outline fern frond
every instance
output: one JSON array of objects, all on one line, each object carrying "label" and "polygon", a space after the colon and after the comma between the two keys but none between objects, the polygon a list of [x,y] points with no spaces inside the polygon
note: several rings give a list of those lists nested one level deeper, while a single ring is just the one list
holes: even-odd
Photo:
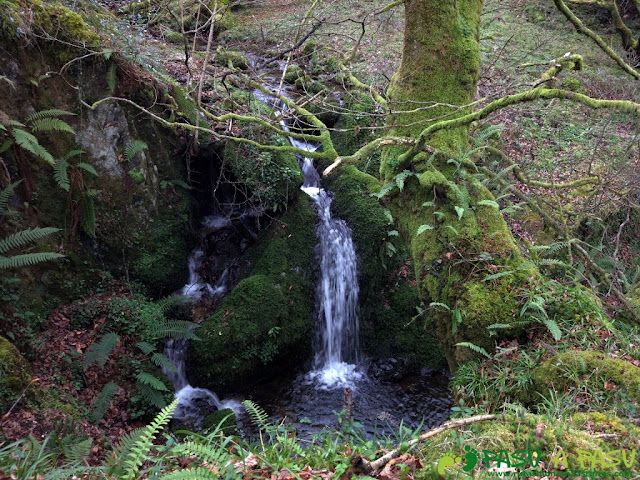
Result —
[{"label": "fern frond", "polygon": [[108,382],[104,387],[92,405],[92,409],[89,415],[89,420],[93,423],[98,423],[102,418],[106,412],[118,388],[116,384],[112,382]]},{"label": "fern frond", "polygon": [[144,428],[138,428],[129,432],[121,437],[118,444],[110,455],[109,463],[114,464],[118,464],[131,453],[133,446],[139,441],[145,430]]},{"label": "fern frond", "polygon": [[559,341],[562,335],[560,328],[557,322],[553,319],[546,317],[539,319],[547,328],[551,334],[555,341]]},{"label": "fern frond", "polygon": [[407,170],[403,170],[405,171],[401,172],[394,177],[395,182],[401,192],[403,190],[406,179],[410,177],[415,175],[414,172]]},{"label": "fern frond", "polygon": [[421,234],[428,230],[433,230],[436,228],[430,225],[424,224],[420,226],[419,227],[416,232],[416,236]]},{"label": "fern frond", "polygon": [[67,123],[60,119],[56,118],[51,118],[47,117],[49,118],[44,118],[33,121],[31,125],[32,132],[66,132],[71,134],[75,134],[74,129]]},{"label": "fern frond", "polygon": [[269,426],[269,422],[268,415],[264,409],[254,402],[248,399],[241,402],[247,411],[251,419],[261,431]]},{"label": "fern frond", "polygon": [[153,440],[155,436],[163,427],[169,423],[173,412],[178,404],[178,398],[169,405],[164,408],[149,425],[145,428],[136,441],[131,447],[129,452],[123,461],[123,465],[126,469],[122,478],[126,480],[132,480],[138,477],[138,470],[147,456],[150,449],[153,445]]},{"label": "fern frond", "polygon": [[[5,152],[14,145],[15,142],[13,138],[6,138],[0,147],[0,154]],[[2,124],[0,124],[0,128],[1,126],[3,130],[6,130]]]},{"label": "fern frond", "polygon": [[54,179],[59,187],[68,193],[70,189],[70,184],[68,176],[68,167],[69,165],[67,161],[63,159],[59,159],[59,160],[55,162],[53,169],[54,169]]},{"label": "fern frond", "polygon": [[180,320],[174,320],[164,319],[164,321],[160,321],[152,326],[151,333],[155,338],[183,338],[196,340],[199,338],[192,332],[199,325],[192,322]]},{"label": "fern frond", "polygon": [[475,352],[479,353],[488,358],[490,358],[490,356],[485,349],[470,342],[460,342],[455,344],[456,346],[465,347],[470,349]]},{"label": "fern frond", "polygon": [[86,171],[91,174],[95,176],[99,176],[97,172],[93,166],[84,162],[80,162],[75,166]]},{"label": "fern frond", "polygon": [[14,268],[19,268],[27,266],[31,266],[46,261],[64,258],[64,255],[51,252],[40,252],[38,253],[33,253],[16,255],[11,257],[6,257],[0,256],[0,270]]},{"label": "fern frond", "polygon": [[158,409],[164,408],[167,404],[163,393],[159,391],[148,385],[137,382],[137,386],[138,390],[138,394],[149,404],[153,406]]},{"label": "fern frond", "polygon": [[85,354],[84,365],[85,370],[95,362],[102,368],[104,368],[109,355],[117,343],[119,338],[117,334],[113,332],[108,332],[97,342],[91,345],[87,350]]},{"label": "fern frond", "polygon": [[140,384],[147,385],[158,391],[169,391],[166,385],[160,379],[149,373],[145,372],[140,372],[136,377],[138,383]]},{"label": "fern frond", "polygon": [[26,122],[30,123],[41,119],[53,117],[66,116],[75,116],[75,114],[71,112],[65,110],[55,109],[47,109],[49,110],[44,110],[36,112],[25,118]]},{"label": "fern frond", "polygon": [[115,90],[116,84],[116,63],[114,62],[110,62],[109,67],[108,67],[106,76],[107,86],[110,94],[113,94]]},{"label": "fern frond", "polygon": [[214,480],[218,480],[221,478],[219,473],[214,472],[204,467],[198,467],[191,469],[192,468],[176,471],[168,474],[164,474],[162,477],[163,480],[209,480],[208,479]]},{"label": "fern frond", "polygon": [[140,140],[135,140],[129,144],[125,149],[124,153],[124,157],[127,161],[131,161],[137,154],[146,149],[148,149],[148,145],[144,142]]},{"label": "fern frond", "polygon": [[35,136],[21,129],[14,129],[12,132],[17,145],[26,150],[32,153],[38,157],[46,161],[53,166],[55,163],[53,156],[40,144]]},{"label": "fern frond", "polygon": [[485,144],[488,139],[492,136],[501,132],[505,130],[505,126],[502,124],[498,124],[496,125],[487,125],[481,128],[473,135],[473,139],[476,144]]},{"label": "fern frond", "polygon": [[71,150],[61,157],[61,159],[68,161],[72,158],[76,157],[77,156],[82,155],[86,153],[84,150],[79,150],[75,149],[77,150]]},{"label": "fern frond", "polygon": [[10,235],[0,241],[0,254],[3,254],[12,249],[16,249],[31,243],[34,243],[43,238],[59,231],[61,229],[50,227],[45,227],[43,228],[39,228],[23,230]]},{"label": "fern frond", "polygon": [[155,352],[151,357],[151,362],[162,369],[168,371],[173,372],[177,372],[176,366],[172,363],[170,359],[163,354],[159,352]]},{"label": "fern frond", "polygon": [[156,347],[153,345],[147,342],[139,342],[135,345],[146,355],[151,353],[155,351]]},{"label": "fern frond", "polygon": [[480,205],[493,207],[499,210],[500,208],[498,203],[494,201],[490,200],[481,200],[477,202],[477,205]]},{"label": "fern frond", "polygon": [[15,189],[23,180],[20,180],[10,185],[3,189],[0,193],[0,215],[5,214],[8,208],[9,201],[13,194]]},{"label": "fern frond", "polygon": [[72,436],[67,436],[62,441],[62,445],[63,453],[65,458],[64,467],[69,468],[74,466],[84,464],[84,459],[88,457],[92,446],[92,439],[88,438],[78,441]]}]

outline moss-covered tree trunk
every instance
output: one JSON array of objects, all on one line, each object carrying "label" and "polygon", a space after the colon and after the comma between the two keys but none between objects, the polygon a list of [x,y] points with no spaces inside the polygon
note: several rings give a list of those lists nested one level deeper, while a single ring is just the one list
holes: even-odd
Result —
[{"label": "moss-covered tree trunk", "polygon": [[[410,163],[398,161],[403,151],[397,146],[384,152],[381,170],[386,182],[391,182],[399,173],[406,180],[402,188],[387,200],[401,234],[410,246],[415,265],[416,277],[425,304],[432,304],[426,315],[443,343],[449,364],[452,369],[476,355],[468,346],[455,346],[461,342],[468,342],[490,351],[496,340],[489,337],[487,326],[496,323],[508,323],[517,312],[515,289],[536,272],[518,269],[523,263],[510,231],[496,206],[493,196],[460,160],[469,148],[469,131],[464,127],[440,131],[428,143],[439,153],[420,152]],[[475,97],[480,63],[478,40],[482,0],[404,0],[406,21],[401,66],[393,78],[388,92],[390,109],[388,124],[389,135],[416,138],[422,130],[438,120],[468,113]],[[496,279],[485,281],[486,277],[500,271],[517,271]],[[413,174],[407,177],[407,167]]]}]

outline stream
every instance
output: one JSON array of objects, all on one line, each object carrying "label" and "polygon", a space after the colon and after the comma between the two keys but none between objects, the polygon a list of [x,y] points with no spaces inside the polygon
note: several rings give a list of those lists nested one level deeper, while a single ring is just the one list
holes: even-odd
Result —
[{"label": "stream", "polygon": [[[274,422],[284,421],[304,436],[338,424],[338,412],[359,422],[366,436],[389,435],[402,425],[411,429],[433,427],[449,419],[451,405],[447,373],[427,369],[417,370],[401,359],[375,359],[363,357],[359,347],[357,255],[350,228],[344,220],[333,217],[331,212],[332,194],[323,189],[312,159],[305,157],[298,159],[304,176],[303,190],[312,200],[319,220],[316,226],[318,260],[321,274],[316,287],[316,332],[312,370],[301,370],[238,393],[241,398],[249,398],[266,410]],[[233,408],[242,424],[241,403],[236,399],[221,400],[212,391],[191,386],[187,380],[184,366],[188,347],[187,340],[172,340],[166,343],[165,354],[177,367],[177,372],[165,372],[172,381],[180,402],[174,417],[179,420],[191,420],[196,426],[200,426],[203,405],[212,409]],[[224,268],[214,283],[208,283],[201,273],[206,266],[204,251],[198,246],[188,258],[190,278],[179,294],[195,299],[220,297],[226,294],[229,268]],[[223,214],[203,218],[202,226],[210,231],[225,228],[228,222]],[[291,144],[308,152],[319,147],[306,141],[289,138]],[[253,92],[264,103],[273,103],[273,99],[259,92]],[[281,127],[289,132],[288,120],[282,120]]]}]

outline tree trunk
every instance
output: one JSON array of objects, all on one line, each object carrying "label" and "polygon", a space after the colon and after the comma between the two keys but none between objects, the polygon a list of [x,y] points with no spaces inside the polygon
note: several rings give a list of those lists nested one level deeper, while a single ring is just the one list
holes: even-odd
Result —
[{"label": "tree trunk", "polygon": [[[414,173],[407,177],[402,189],[387,200],[399,231],[411,250],[421,295],[426,305],[432,305],[427,312],[428,321],[437,332],[452,370],[478,354],[467,346],[455,346],[466,341],[491,352],[496,338],[490,337],[486,326],[496,323],[507,323],[517,315],[514,287],[525,284],[537,271],[521,268],[523,263],[511,233],[497,207],[493,196],[462,160],[469,149],[468,127],[440,131],[428,143],[439,152],[433,156],[421,151],[409,164],[398,161],[403,147],[393,147],[384,152],[381,172],[387,183],[408,168]],[[416,138],[424,128],[446,116],[450,118],[470,112],[469,105],[475,98],[480,62],[478,40],[482,0],[405,0],[405,28],[403,54],[400,68],[393,78],[388,92],[390,109],[387,126],[390,135]],[[488,275],[504,271],[516,272],[488,281],[483,281]]]}]

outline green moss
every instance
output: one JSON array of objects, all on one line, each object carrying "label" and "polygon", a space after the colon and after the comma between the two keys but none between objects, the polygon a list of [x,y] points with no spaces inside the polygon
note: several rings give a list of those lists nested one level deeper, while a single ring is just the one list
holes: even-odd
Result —
[{"label": "green moss", "polygon": [[13,404],[31,381],[30,369],[28,363],[22,356],[15,346],[6,339],[0,336],[0,412],[6,412]]},{"label": "green moss", "polygon": [[59,4],[46,3],[38,0],[29,3],[29,7],[34,12],[36,24],[46,32],[53,37],[60,40],[72,42],[80,42],[88,45],[95,46],[100,45],[100,37],[88,28],[81,16],[77,13]]},{"label": "green moss", "polygon": [[[261,234],[256,245],[247,252],[247,260],[251,263],[250,275],[239,282],[224,299],[216,311],[203,323],[199,333],[202,341],[194,342],[190,358],[198,383],[216,388],[234,386],[264,375],[266,364],[269,371],[303,361],[308,357],[312,326],[311,319],[314,297],[310,275],[315,243],[315,215],[307,197],[300,195],[281,219]],[[209,365],[208,369],[194,368],[198,365]]]},{"label": "green moss", "polygon": [[216,51],[215,58],[216,62],[225,66],[229,66],[231,68],[237,68],[243,70],[249,69],[250,64],[250,60],[244,53],[228,50],[223,49],[222,47],[218,47]]},{"label": "green moss", "polygon": [[605,387],[605,382],[609,382],[624,392],[631,398],[640,399],[640,369],[629,362],[608,357],[604,354],[590,351],[567,351],[559,354],[548,360],[533,371],[534,388],[542,395],[547,395],[550,388],[557,392],[563,392],[573,388],[579,388],[591,392],[603,392],[610,389]]},{"label": "green moss", "polygon": [[291,84],[295,84],[298,79],[305,76],[304,70],[299,66],[295,64],[289,64],[286,68],[284,77],[284,81]]}]

